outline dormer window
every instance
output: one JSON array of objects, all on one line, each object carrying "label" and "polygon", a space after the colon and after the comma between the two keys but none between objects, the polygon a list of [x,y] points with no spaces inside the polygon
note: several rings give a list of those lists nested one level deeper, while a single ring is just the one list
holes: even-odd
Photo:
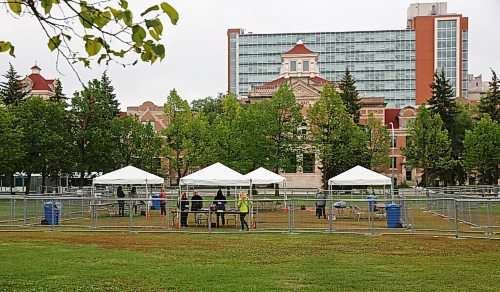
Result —
[{"label": "dormer window", "polygon": [[309,61],[303,61],[302,65],[303,69],[303,71],[309,71]]},{"label": "dormer window", "polygon": [[297,71],[297,66],[296,61],[290,61],[290,71]]}]

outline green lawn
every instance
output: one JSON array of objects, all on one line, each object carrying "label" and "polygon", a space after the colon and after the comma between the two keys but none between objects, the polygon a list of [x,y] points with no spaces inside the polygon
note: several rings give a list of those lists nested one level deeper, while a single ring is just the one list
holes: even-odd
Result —
[{"label": "green lawn", "polygon": [[110,233],[94,232],[82,233],[20,232],[14,233],[0,232],[0,290],[164,290],[168,289],[183,290],[282,290],[287,289],[300,290],[445,290],[498,291],[500,287],[500,246],[499,241],[424,237],[414,237],[308,234],[200,234]]}]

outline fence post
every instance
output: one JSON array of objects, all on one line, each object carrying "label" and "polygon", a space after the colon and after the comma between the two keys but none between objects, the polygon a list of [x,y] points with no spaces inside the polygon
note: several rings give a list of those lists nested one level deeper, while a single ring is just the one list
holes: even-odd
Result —
[{"label": "fence post", "polygon": [[52,231],[54,231],[54,217],[55,219],[54,212],[54,198],[52,194],[51,199],[51,216],[52,220],[51,223]]},{"label": "fence post", "polygon": [[24,198],[24,202],[23,200],[24,206],[24,226],[28,225],[27,224],[27,213],[28,205],[27,207],[28,199],[27,201],[27,196],[25,193]]},{"label": "fence post", "polygon": [[491,230],[492,225],[491,222],[492,212],[491,207],[491,203],[489,199],[487,201],[487,224],[488,224],[487,228],[487,232],[490,236],[494,233]]},{"label": "fence post", "polygon": [[459,229],[458,222],[458,208],[457,201],[455,198],[454,202],[455,216],[454,215],[455,225],[455,234],[456,238],[459,238],[459,231],[458,227]]},{"label": "fence post", "polygon": [[293,203],[291,203],[287,198],[287,202],[288,218],[288,232],[291,233],[292,231],[292,216],[291,212],[292,212],[294,207]]},{"label": "fence post", "polygon": [[333,231],[333,201],[331,197],[330,196],[329,213],[329,233],[332,233]]},{"label": "fence post", "polygon": [[134,199],[129,198],[129,227],[128,225],[129,229],[129,232],[133,231],[132,230],[132,225],[133,217],[132,219],[133,213],[132,200]]}]

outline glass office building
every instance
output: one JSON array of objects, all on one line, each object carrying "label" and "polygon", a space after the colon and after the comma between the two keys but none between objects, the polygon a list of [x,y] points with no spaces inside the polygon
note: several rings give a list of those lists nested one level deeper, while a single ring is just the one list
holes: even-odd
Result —
[{"label": "glass office building", "polygon": [[291,49],[301,39],[307,48],[319,54],[319,65],[321,77],[338,83],[348,67],[357,81],[357,87],[361,97],[384,97],[389,106],[396,107],[415,104],[415,34],[413,30],[398,30],[393,31],[336,32],[324,33],[268,34],[230,34],[230,47],[239,49],[230,51],[230,91],[241,96],[246,96],[250,91],[252,85],[260,85],[278,78],[281,62],[281,54]]},{"label": "glass office building", "polygon": [[260,34],[244,33],[243,29],[228,29],[228,91],[241,96],[247,96],[253,86],[258,86],[278,78],[281,64],[281,54],[293,48],[300,39],[307,48],[319,54],[319,62],[320,76],[334,82],[340,81],[347,67],[357,81],[357,88],[362,98],[383,97],[389,109],[422,104],[432,95],[429,86],[432,82],[435,70],[444,69],[457,96],[466,97],[467,91],[468,33],[468,19],[458,14],[448,14],[444,3],[435,3],[425,4],[411,4],[408,13],[408,28],[401,30],[337,32],[293,33]]}]

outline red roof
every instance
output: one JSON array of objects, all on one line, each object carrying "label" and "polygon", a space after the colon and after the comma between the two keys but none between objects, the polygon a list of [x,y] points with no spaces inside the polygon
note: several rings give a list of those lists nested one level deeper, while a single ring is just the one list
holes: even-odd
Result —
[{"label": "red roof", "polygon": [[54,80],[47,80],[42,76],[39,74],[31,74],[27,77],[33,82],[32,85],[31,90],[41,90],[54,91],[49,85],[49,84],[53,84]]},{"label": "red roof", "polygon": [[272,86],[277,85],[285,81],[287,79],[283,77],[281,77],[279,78],[264,84],[261,86]]},{"label": "red roof", "polygon": [[330,81],[321,77],[317,76],[311,78],[309,79],[319,83],[330,83]]},{"label": "red roof", "polygon": [[384,110],[385,114],[385,125],[387,125],[387,126],[392,122],[395,129],[399,128],[399,121],[398,117],[401,110],[401,109],[388,108]]},{"label": "red roof", "polygon": [[37,66],[37,65],[33,65],[35,66],[31,67],[32,71],[34,69],[40,70],[42,69]]},{"label": "red roof", "polygon": [[290,50],[289,51],[284,53],[285,54],[316,54],[316,53],[312,51],[305,47],[305,45],[300,42],[299,42]]}]

